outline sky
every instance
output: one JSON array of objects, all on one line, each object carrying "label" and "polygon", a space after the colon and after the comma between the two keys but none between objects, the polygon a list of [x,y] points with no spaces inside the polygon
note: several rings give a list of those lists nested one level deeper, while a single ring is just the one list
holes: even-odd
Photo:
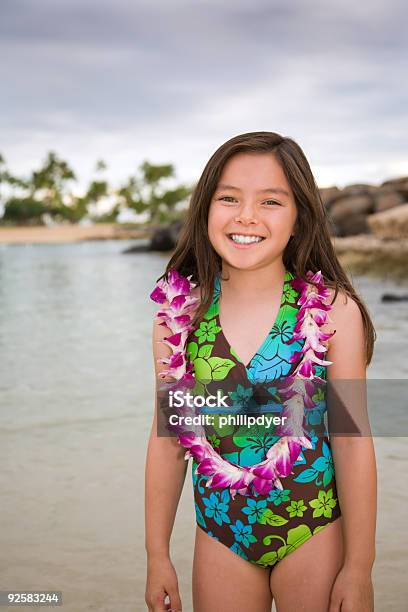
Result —
[{"label": "sky", "polygon": [[295,139],[304,150],[320,187],[366,182],[378,184],[387,179],[408,174],[408,117],[407,82],[408,64],[406,27],[408,10],[401,0],[342,1],[298,0],[62,0],[1,0],[0,7],[0,135],[0,150],[10,171],[25,176],[41,164],[51,149],[69,162],[78,176],[80,187],[94,176],[95,161],[102,158],[108,165],[106,176],[114,185],[126,180],[144,160],[159,164],[174,163],[177,181],[191,183],[197,181],[208,159],[223,142],[240,133],[262,130],[277,132]]}]

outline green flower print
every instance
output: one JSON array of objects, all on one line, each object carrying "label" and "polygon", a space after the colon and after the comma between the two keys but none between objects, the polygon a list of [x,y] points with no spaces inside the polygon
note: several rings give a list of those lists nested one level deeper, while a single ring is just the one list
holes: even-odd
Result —
[{"label": "green flower print", "polygon": [[215,435],[208,435],[207,438],[211,445],[215,448],[220,446],[220,439]]},{"label": "green flower print", "polygon": [[286,282],[284,288],[284,300],[290,304],[294,304],[295,303],[298,296],[298,292],[294,289],[290,283],[291,282]]},{"label": "green flower print", "polygon": [[304,505],[304,500],[303,499],[296,501],[292,500],[290,505],[286,507],[286,509],[289,514],[290,518],[297,517],[302,517],[305,510],[307,510],[307,506]]},{"label": "green flower print", "polygon": [[267,501],[265,500],[256,501],[255,499],[248,498],[246,507],[242,508],[242,512],[248,516],[248,522],[251,524],[256,522],[261,519],[262,516],[265,511],[267,505]]},{"label": "green flower print", "polygon": [[198,339],[198,343],[201,344],[206,341],[209,342],[214,342],[216,338],[216,334],[222,329],[216,325],[216,321],[217,320],[213,319],[208,322],[201,322],[199,328],[194,334]]},{"label": "green flower print", "polygon": [[322,516],[322,515],[326,518],[332,518],[332,510],[336,505],[336,499],[333,499],[333,490],[329,489],[326,493],[324,490],[319,490],[318,497],[309,502],[309,505],[314,509],[313,513],[313,517],[316,518]]}]

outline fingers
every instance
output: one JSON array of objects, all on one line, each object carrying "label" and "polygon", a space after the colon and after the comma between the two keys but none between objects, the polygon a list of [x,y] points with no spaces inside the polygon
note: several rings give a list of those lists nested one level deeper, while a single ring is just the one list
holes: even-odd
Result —
[{"label": "fingers", "polygon": [[170,606],[167,610],[173,612],[182,612],[182,607],[181,600],[178,589],[177,587],[173,589],[169,589],[168,593],[170,600]]},{"label": "fingers", "polygon": [[152,600],[146,601],[148,608],[149,612],[182,612],[182,606],[180,597],[178,589],[171,589],[167,595],[165,592],[160,593]]}]

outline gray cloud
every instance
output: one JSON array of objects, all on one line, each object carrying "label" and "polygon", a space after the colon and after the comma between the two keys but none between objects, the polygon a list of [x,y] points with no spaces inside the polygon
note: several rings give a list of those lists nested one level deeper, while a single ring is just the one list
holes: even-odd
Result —
[{"label": "gray cloud", "polygon": [[0,50],[3,60],[0,71],[3,94],[0,98],[0,123],[3,153],[14,169],[27,170],[38,163],[50,146],[55,148],[85,175],[98,157],[104,156],[116,177],[122,177],[146,157],[156,162],[173,161],[185,179],[195,179],[209,155],[222,142],[236,133],[261,129],[276,131],[295,137],[310,156],[322,181],[379,180],[408,164],[406,144],[407,112],[407,87],[402,75],[407,71],[406,9],[400,1],[373,0],[369,5],[349,0],[340,3],[294,0],[290,3],[256,0],[223,0],[151,0],[147,1],[35,0],[3,0],[0,7]]}]

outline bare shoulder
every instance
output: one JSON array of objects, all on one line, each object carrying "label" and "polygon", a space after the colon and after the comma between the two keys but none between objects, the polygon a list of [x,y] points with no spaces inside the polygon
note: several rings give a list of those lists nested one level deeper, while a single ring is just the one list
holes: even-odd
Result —
[{"label": "bare shoulder", "polygon": [[331,309],[329,311],[329,316],[335,329],[349,327],[359,326],[362,322],[362,315],[358,303],[349,295],[340,288],[335,299],[333,300],[336,289],[329,287],[329,297],[325,299],[325,303],[331,305]]},{"label": "bare shoulder", "polygon": [[[340,289],[328,313],[329,320],[321,329],[325,332],[335,331],[334,335],[328,340],[328,347],[327,358],[334,363],[329,369],[329,376],[335,378],[348,378],[363,377],[365,370],[365,334],[362,314],[358,303],[350,296]],[[335,293],[335,289],[329,288],[330,296],[325,300],[325,304],[331,304]]]}]

